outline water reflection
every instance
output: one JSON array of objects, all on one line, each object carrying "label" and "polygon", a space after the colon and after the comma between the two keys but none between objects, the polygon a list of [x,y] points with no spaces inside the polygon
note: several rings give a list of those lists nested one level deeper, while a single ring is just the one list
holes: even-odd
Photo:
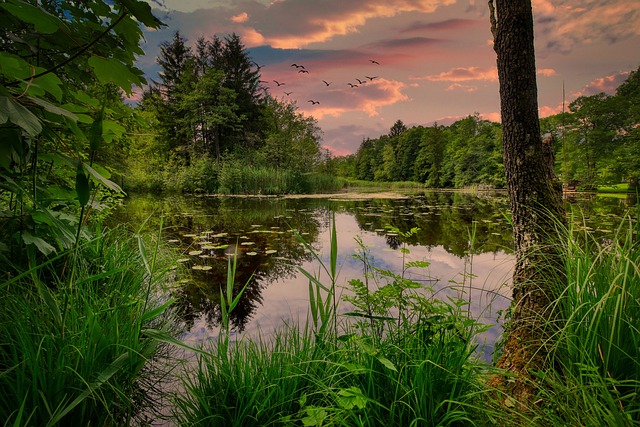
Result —
[{"label": "water reflection", "polygon": [[[239,305],[230,316],[235,333],[266,334],[286,321],[293,322],[306,320],[308,301],[308,281],[298,270],[298,266],[312,272],[319,271],[318,263],[299,240],[301,235],[328,265],[329,259],[329,225],[334,215],[338,234],[340,278],[338,285],[345,287],[349,279],[362,277],[362,264],[352,256],[358,249],[356,236],[368,247],[377,267],[400,272],[404,262],[415,260],[430,262],[428,269],[410,273],[412,278],[435,287],[439,298],[453,297],[468,299],[473,317],[495,324],[499,313],[508,307],[511,292],[509,286],[513,259],[507,197],[500,194],[474,194],[432,192],[399,199],[319,199],[178,197],[156,198],[148,196],[131,197],[113,219],[158,228],[162,217],[165,239],[180,253],[182,274],[173,287],[177,310],[188,331],[184,339],[193,344],[215,337],[220,320],[220,288],[226,285],[229,255],[237,250],[236,292],[247,282],[247,287]],[[580,202],[586,217],[592,217],[601,221],[592,227],[604,232],[627,207],[616,201],[593,198]],[[491,345],[501,330],[495,327],[483,336]],[[403,232],[417,227],[418,232],[408,237],[390,230],[389,225]],[[402,246],[410,251],[403,259]]]}]

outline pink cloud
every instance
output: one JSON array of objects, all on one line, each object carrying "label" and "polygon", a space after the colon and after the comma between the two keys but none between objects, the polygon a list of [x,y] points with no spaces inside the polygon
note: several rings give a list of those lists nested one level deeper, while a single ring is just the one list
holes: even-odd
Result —
[{"label": "pink cloud", "polygon": [[577,97],[582,96],[591,96],[603,92],[613,96],[618,86],[624,82],[629,77],[630,71],[625,71],[598,78],[587,84],[584,88],[574,95]]},{"label": "pink cloud", "polygon": [[555,70],[553,69],[538,69],[537,71],[537,75],[540,75],[545,77],[549,77],[554,76],[557,74]]},{"label": "pink cloud", "polygon": [[457,82],[480,81],[498,81],[497,67],[484,68],[476,67],[457,67],[436,75],[430,75],[422,77],[416,77],[413,79],[444,82]]}]

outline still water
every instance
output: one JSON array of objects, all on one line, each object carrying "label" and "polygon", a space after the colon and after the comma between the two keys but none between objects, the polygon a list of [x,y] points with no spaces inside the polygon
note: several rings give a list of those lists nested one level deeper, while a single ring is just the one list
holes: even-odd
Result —
[{"label": "still water", "polygon": [[[309,251],[309,245],[325,265],[329,265],[331,226],[335,217],[338,245],[339,292],[349,293],[349,279],[363,278],[363,263],[353,255],[366,248],[376,267],[399,273],[409,261],[427,261],[428,268],[408,269],[407,277],[432,288],[437,299],[462,298],[468,302],[470,314],[484,323],[497,325],[481,336],[486,354],[490,354],[495,340],[501,332],[500,315],[510,304],[510,281],[514,260],[506,194],[489,193],[429,192],[409,195],[374,194],[300,198],[131,196],[114,216],[113,221],[147,225],[151,230],[163,226],[163,239],[176,253],[177,265],[175,281],[169,286],[185,331],[182,339],[189,344],[198,345],[216,338],[220,320],[220,287],[226,285],[228,261],[237,248],[236,290],[248,283],[239,305],[230,315],[235,335],[267,336],[285,322],[304,322],[307,318],[309,295],[309,281],[298,269],[320,274],[321,280],[327,280],[319,260]],[[602,198],[592,196],[566,202],[568,208],[579,207],[581,227],[604,237],[614,229],[617,219],[629,209],[626,199]],[[419,230],[408,238],[402,235],[414,227]],[[342,314],[351,308],[345,303],[339,307]]]}]

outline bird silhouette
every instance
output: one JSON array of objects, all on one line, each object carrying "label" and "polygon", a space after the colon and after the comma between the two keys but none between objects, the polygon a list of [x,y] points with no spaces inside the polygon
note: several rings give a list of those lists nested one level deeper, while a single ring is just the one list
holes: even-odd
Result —
[{"label": "bird silhouette", "polygon": [[313,105],[318,104],[321,102],[313,100],[309,100],[307,101],[313,104]]},{"label": "bird silhouette", "polygon": [[357,80],[359,84],[364,84],[367,82],[362,80],[361,80],[357,78],[355,79]]},{"label": "bird silhouette", "polygon": [[377,76],[369,77],[371,76],[364,76],[367,78],[372,81],[373,80],[377,78],[379,77]]},{"label": "bird silhouette", "polygon": [[260,65],[254,61],[251,62],[256,66],[258,72],[259,71],[260,71],[263,66],[264,65]]},{"label": "bird silhouette", "polygon": [[351,83],[348,83],[348,85],[352,88],[358,87],[359,86]]},{"label": "bird silhouette", "polygon": [[322,80],[326,86],[328,86],[333,82],[328,82],[324,80]]},{"label": "bird silhouette", "polygon": [[281,83],[275,80],[273,80],[277,85],[278,87],[284,85],[285,85],[285,83]]},{"label": "bird silhouette", "polygon": [[293,92],[286,92],[285,90],[284,94],[287,96],[291,95]]},{"label": "bird silhouette", "polygon": [[291,64],[292,67],[300,68],[304,69],[305,67],[303,65],[299,65],[295,63]]},{"label": "bird silhouette", "polygon": [[308,73],[310,72],[304,69],[300,69],[299,71],[298,69],[298,73]]},{"label": "bird silhouette", "polygon": [[380,65],[378,61],[370,59],[369,61],[374,64]]}]

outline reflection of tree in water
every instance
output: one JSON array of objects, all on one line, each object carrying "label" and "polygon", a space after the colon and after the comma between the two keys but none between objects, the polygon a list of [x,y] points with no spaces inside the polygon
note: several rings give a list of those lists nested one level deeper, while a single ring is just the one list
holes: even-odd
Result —
[{"label": "reflection of tree in water", "polygon": [[[392,249],[397,249],[403,243],[428,247],[426,248],[441,246],[448,252],[461,257],[469,252],[469,237],[471,230],[475,226],[475,240],[474,245],[476,253],[504,251],[511,252],[511,229],[503,215],[509,211],[506,197],[487,197],[482,193],[483,197],[469,194],[432,192],[416,197],[398,200],[374,200],[362,202],[352,208],[360,228],[368,230],[376,230],[379,234],[384,233],[387,244]],[[387,226],[392,226],[404,232],[416,227],[420,229],[408,239],[381,231]]]},{"label": "reflection of tree in water", "polygon": [[[328,222],[327,201],[247,198],[196,198],[160,199],[148,204],[148,198],[128,201],[126,211],[135,222],[148,219],[153,228],[160,216],[148,210],[163,212],[163,229],[166,240],[172,243],[186,261],[183,265],[189,269],[190,280],[180,282],[172,294],[176,298],[175,309],[189,330],[199,318],[203,317],[209,325],[219,325],[221,320],[220,289],[226,290],[228,258],[237,245],[238,253],[234,295],[247,285],[238,305],[230,314],[230,321],[235,331],[242,332],[258,306],[262,305],[262,290],[276,280],[292,277],[297,271],[295,266],[311,259],[311,256],[301,244],[299,238],[291,230],[295,230],[309,243],[315,242],[323,225]],[[193,266],[204,267],[208,270],[191,270]]]}]

